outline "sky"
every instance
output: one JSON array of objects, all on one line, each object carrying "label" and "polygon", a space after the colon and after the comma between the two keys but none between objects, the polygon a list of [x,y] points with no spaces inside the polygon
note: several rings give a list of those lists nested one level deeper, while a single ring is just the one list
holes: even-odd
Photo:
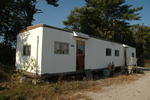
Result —
[{"label": "sky", "polygon": [[[37,8],[42,10],[42,13],[39,13],[35,14],[34,19],[36,20],[31,24],[45,24],[61,28],[64,28],[65,27],[63,23],[63,21],[67,19],[67,15],[68,17],[70,13],[73,8],[77,8],[81,7],[85,5],[85,1],[83,0],[59,0],[58,4],[60,5],[57,7],[52,6],[47,4],[45,1],[46,0],[37,0]],[[127,0],[127,2],[125,3],[133,5],[133,7],[138,7],[143,6],[144,8],[139,12],[141,17],[142,17],[141,20],[135,21],[131,21],[128,23],[133,24],[143,24],[147,26],[150,26],[150,0]]]}]

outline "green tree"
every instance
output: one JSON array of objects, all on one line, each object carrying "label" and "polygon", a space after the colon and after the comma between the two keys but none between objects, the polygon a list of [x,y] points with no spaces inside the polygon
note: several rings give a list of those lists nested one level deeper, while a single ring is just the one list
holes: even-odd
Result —
[{"label": "green tree", "polygon": [[140,18],[138,11],[142,9],[142,7],[134,8],[132,8],[132,5],[129,5],[125,3],[125,0],[84,0],[86,1],[86,5],[80,8],[76,8],[72,10],[66,21],[64,21],[64,23],[66,26],[66,28],[73,30],[82,32],[88,34],[98,36],[102,38],[103,38],[116,41],[118,42],[125,43],[129,44],[129,41],[133,40],[131,39],[129,39],[129,35],[132,38],[132,34],[130,30],[130,26],[128,22],[127,21],[135,20],[139,20]]},{"label": "green tree", "polygon": [[[14,66],[15,55],[16,37],[19,32],[23,29],[32,24],[34,14],[35,14],[41,11],[37,8],[36,9],[37,0],[1,0],[0,3],[0,63],[11,65],[12,63]],[[48,4],[53,5],[55,7],[57,7],[58,6],[57,1],[59,0],[45,0]],[[8,57],[9,54],[9,59]]]},{"label": "green tree", "polygon": [[48,4],[53,5],[55,7],[59,6],[57,2],[59,1],[57,0],[46,0]]},{"label": "green tree", "polygon": [[137,58],[139,59],[139,63],[145,64],[143,62],[144,59],[150,59],[150,27],[148,27],[144,25],[133,25],[132,28],[131,28],[134,35],[135,47],[136,45],[137,53]]},{"label": "green tree", "polygon": [[[0,4],[0,37],[4,37],[3,38],[5,44],[10,44],[14,45],[16,42],[16,36],[19,32],[21,30],[32,24],[34,14],[38,13],[40,10],[36,8],[36,4],[38,2],[35,0],[2,0]],[[58,6],[57,1],[59,0],[46,0],[48,4],[55,6],[55,7]]]},{"label": "green tree", "polygon": [[4,43],[7,44],[14,44],[16,41],[16,36],[19,32],[22,28],[23,29],[28,26],[32,24],[31,23],[33,19],[33,15],[38,11],[35,7],[35,0],[6,0],[5,4],[0,10],[0,34],[4,39]]}]

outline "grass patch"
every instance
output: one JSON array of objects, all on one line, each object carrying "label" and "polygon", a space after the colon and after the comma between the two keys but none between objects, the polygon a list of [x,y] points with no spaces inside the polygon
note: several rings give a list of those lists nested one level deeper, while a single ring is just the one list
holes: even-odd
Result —
[{"label": "grass patch", "polygon": [[11,95],[13,94],[9,95],[11,94],[7,95],[2,95],[0,96],[0,100],[26,100],[26,99],[23,93],[19,93],[18,91],[18,93]]}]

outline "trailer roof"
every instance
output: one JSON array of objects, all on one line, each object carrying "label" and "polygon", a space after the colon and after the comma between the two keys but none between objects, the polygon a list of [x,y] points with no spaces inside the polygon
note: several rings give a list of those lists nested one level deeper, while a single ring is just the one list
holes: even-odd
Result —
[{"label": "trailer roof", "polygon": [[[67,32],[71,33],[75,32],[74,31],[60,28],[48,25],[44,24],[38,24],[30,26],[29,26],[22,30],[20,33],[24,32],[35,29],[41,27],[45,27],[54,29]],[[91,37],[102,40],[115,43],[122,45],[124,44],[120,43],[109,40],[104,39],[96,36],[90,35],[89,36]],[[135,47],[129,46],[130,47],[134,48]],[[83,32],[82,34],[84,34]]]}]

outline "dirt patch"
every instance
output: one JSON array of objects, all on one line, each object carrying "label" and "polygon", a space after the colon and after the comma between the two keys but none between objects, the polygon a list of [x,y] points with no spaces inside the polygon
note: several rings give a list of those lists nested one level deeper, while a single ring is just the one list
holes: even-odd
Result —
[{"label": "dirt patch", "polygon": [[96,92],[101,90],[102,92],[104,89],[104,87],[109,87],[107,86],[116,85],[127,84],[133,81],[137,80],[143,76],[142,74],[135,74],[131,75],[121,75],[109,78],[105,79],[103,79],[95,81],[96,84],[86,89],[85,90],[85,91],[89,91]]},{"label": "dirt patch", "polygon": [[[143,75],[137,75],[141,78],[137,78],[137,76],[134,77],[130,76],[129,81],[120,82],[119,84],[112,84],[109,86],[104,87],[106,86],[103,87],[104,91],[99,91],[95,92],[91,91],[83,92],[83,96],[84,95],[88,97],[92,99],[90,100],[100,100],[98,99],[105,100],[150,100],[150,92],[149,94],[150,86],[150,72],[145,72],[145,74]],[[133,82],[132,80],[133,78]]]}]

